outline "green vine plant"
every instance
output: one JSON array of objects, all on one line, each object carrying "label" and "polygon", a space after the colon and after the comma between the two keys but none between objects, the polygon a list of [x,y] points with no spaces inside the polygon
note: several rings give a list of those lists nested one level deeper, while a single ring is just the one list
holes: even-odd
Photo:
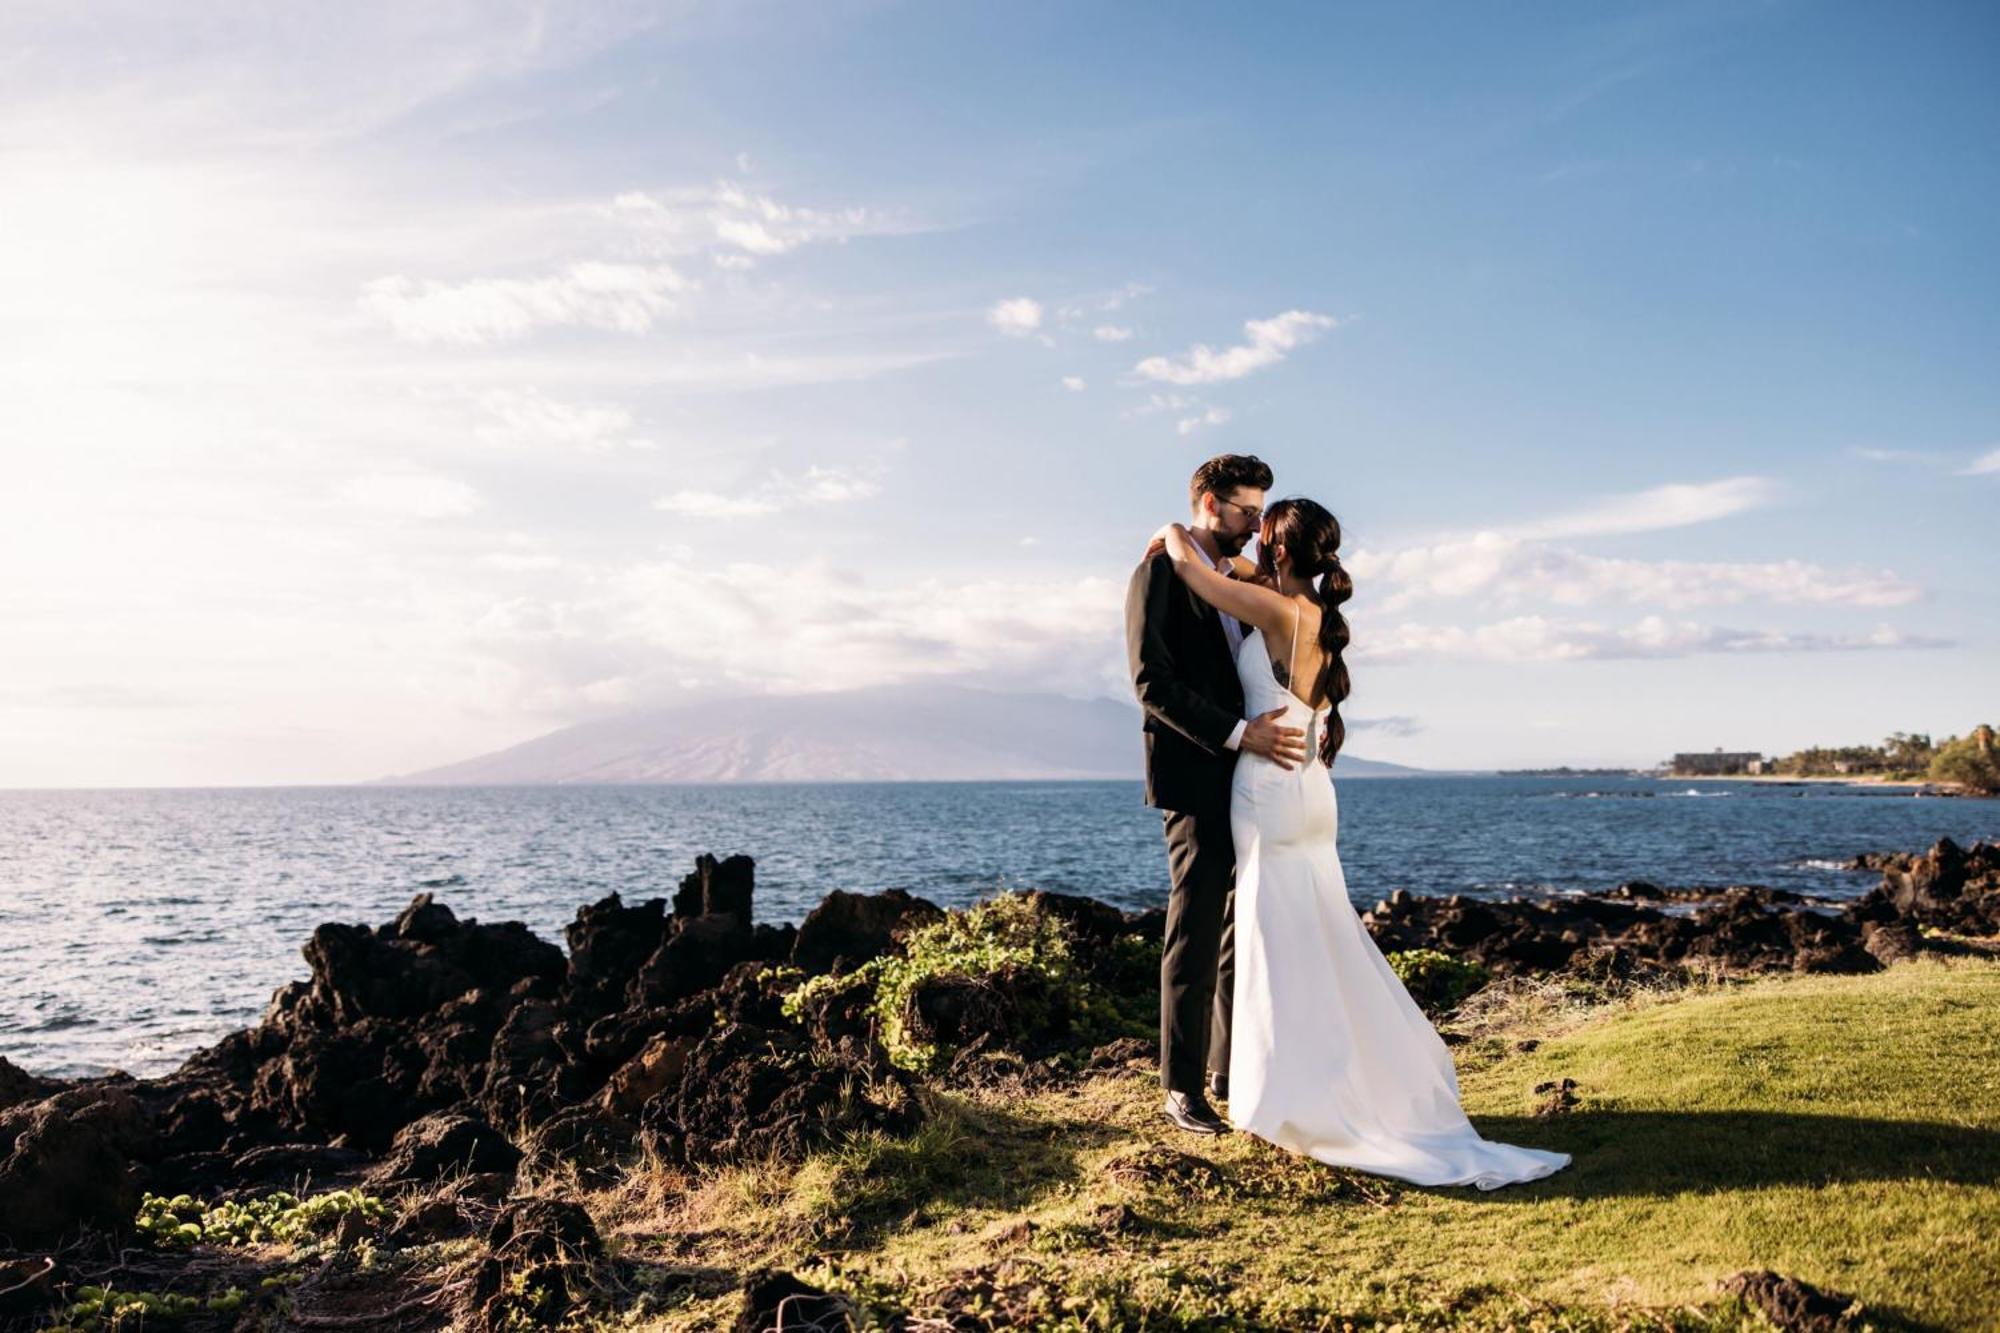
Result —
[{"label": "green vine plant", "polygon": [[1491,980],[1488,970],[1476,961],[1463,960],[1434,949],[1421,948],[1386,954],[1385,960],[1422,1009],[1433,1015],[1448,1013]]},{"label": "green vine plant", "polygon": [[382,1200],[355,1190],[335,1190],[302,1200],[284,1190],[256,1199],[207,1205],[186,1194],[169,1197],[148,1193],[143,1197],[136,1221],[137,1232],[162,1248],[184,1248],[201,1242],[213,1245],[288,1244],[311,1240],[330,1232],[348,1215],[357,1213],[365,1224],[375,1225],[387,1215]]},{"label": "green vine plant", "polygon": [[[1110,988],[1092,979],[1080,958],[1071,928],[1061,918],[1038,908],[1032,893],[1006,892],[911,932],[898,955],[881,956],[847,973],[806,979],[783,998],[783,1012],[794,1021],[804,1021],[814,1008],[834,997],[865,989],[880,1040],[895,1065],[916,1072],[933,1071],[947,1061],[950,1053],[912,1033],[906,1020],[911,998],[925,982],[942,977],[1009,978],[1020,1031],[1040,1031],[1062,1012],[1071,1014],[1078,1039],[1091,1042],[1148,1030],[1154,1003],[1144,990],[1157,982],[1158,947],[1134,938],[1119,938],[1104,968],[1114,983]],[[1122,983],[1136,976],[1132,995]]]}]

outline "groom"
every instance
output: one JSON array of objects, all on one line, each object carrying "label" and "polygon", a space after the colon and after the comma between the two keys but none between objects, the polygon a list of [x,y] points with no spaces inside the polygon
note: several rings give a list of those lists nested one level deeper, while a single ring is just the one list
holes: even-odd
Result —
[{"label": "groom", "polygon": [[[1244,636],[1241,624],[1204,603],[1178,578],[1163,547],[1151,548],[1131,577],[1126,600],[1127,653],[1144,721],[1147,803],[1162,810],[1171,882],[1161,968],[1161,1074],[1167,1119],[1192,1133],[1215,1134],[1225,1129],[1204,1093],[1226,1100],[1233,976],[1232,935],[1234,856],[1229,816],[1232,771],[1239,751],[1260,754],[1290,766],[1306,758],[1302,730],[1277,724],[1283,708],[1247,721],[1234,656]],[[1273,473],[1253,456],[1221,455],[1200,465],[1189,484],[1193,541],[1210,564],[1224,569],[1256,531]]]}]

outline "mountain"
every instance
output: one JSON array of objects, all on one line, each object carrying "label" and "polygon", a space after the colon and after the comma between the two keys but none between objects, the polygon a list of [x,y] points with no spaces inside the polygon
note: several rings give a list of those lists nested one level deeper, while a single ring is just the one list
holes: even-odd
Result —
[{"label": "mountain", "polygon": [[[1111,700],[1077,700],[1052,695],[990,692],[947,685],[901,685],[825,694],[734,699],[670,706],[576,725],[496,752],[366,785],[494,785],[531,784],[1134,779],[1141,775],[1141,747],[1137,707]],[[1344,777],[1417,775],[1418,770],[1342,755],[1336,769]]]}]

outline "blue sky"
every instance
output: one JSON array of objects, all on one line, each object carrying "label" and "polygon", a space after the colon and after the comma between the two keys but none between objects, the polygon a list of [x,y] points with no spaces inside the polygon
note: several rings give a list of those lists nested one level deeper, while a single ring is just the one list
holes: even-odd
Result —
[{"label": "blue sky", "polygon": [[1118,604],[1134,553],[1211,452],[1253,451],[1343,519],[1354,577],[1354,752],[1429,767],[1651,762],[1678,748],[1787,749],[1993,721],[2000,578],[2000,303],[1994,249],[2000,17],[1982,6],[1767,3],[1629,6],[882,4],[286,6],[27,3],[0,19],[0,450],[13,484],[0,489],[0,786],[344,782],[451,761],[581,720],[657,702],[942,677],[995,687],[1123,693]]}]

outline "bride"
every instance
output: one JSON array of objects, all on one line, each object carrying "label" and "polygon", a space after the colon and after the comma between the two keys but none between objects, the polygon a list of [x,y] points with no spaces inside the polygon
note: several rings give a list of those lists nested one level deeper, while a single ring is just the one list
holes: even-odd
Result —
[{"label": "bride", "polygon": [[1234,1013],[1228,1072],[1229,1119],[1236,1128],[1321,1162],[1435,1186],[1474,1185],[1484,1190],[1543,1177],[1569,1164],[1570,1155],[1483,1140],[1461,1110],[1456,1073],[1449,1051],[1374,944],[1350,902],[1337,850],[1337,801],[1329,770],[1345,736],[1338,708],[1350,689],[1342,654],[1350,636],[1339,606],[1353,594],[1337,555],[1342,533],[1333,514],[1309,499],[1285,499],[1272,504],[1262,518],[1256,564],[1237,556],[1228,574],[1209,567],[1179,523],[1160,530],[1176,572],[1196,594],[1247,628],[1236,661],[1249,717],[1283,707],[1285,723],[1306,728],[1307,762],[1293,769],[1252,753],[1241,756],[1234,769],[1229,813],[1236,857]]}]

